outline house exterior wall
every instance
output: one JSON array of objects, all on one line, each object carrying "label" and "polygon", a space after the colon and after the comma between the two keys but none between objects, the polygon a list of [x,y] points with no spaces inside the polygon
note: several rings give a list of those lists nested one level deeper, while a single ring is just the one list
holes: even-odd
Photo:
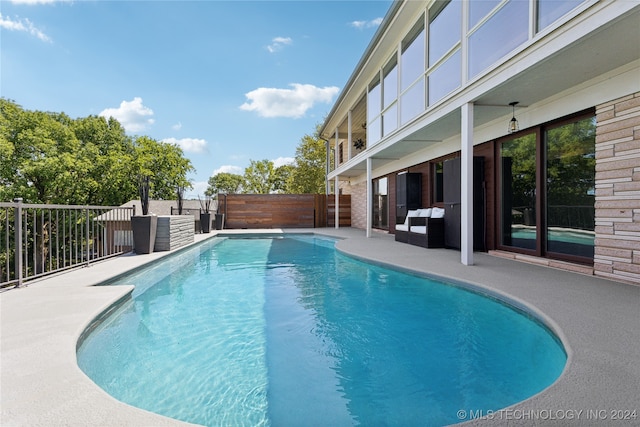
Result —
[{"label": "house exterior wall", "polygon": [[106,231],[105,253],[110,254],[120,252],[128,252],[133,250],[133,233],[131,227],[131,222],[129,218],[125,221],[105,221]]},{"label": "house exterior wall", "polygon": [[640,285],[640,91],[597,106],[596,163],[596,236],[594,262],[594,271],[595,275],[629,281]]},{"label": "house exterior wall", "polygon": [[352,227],[364,229],[366,228],[367,209],[366,186],[366,182],[362,182],[351,186],[351,223]]},{"label": "house exterior wall", "polygon": [[[638,138],[640,131],[640,60],[637,49],[626,49],[624,55],[605,55],[614,39],[638,39],[640,24],[640,6],[621,0],[603,2],[584,0],[548,27],[537,32],[530,24],[529,38],[484,71],[474,76],[466,76],[463,60],[461,86],[432,103],[427,99],[423,112],[372,139],[363,151],[353,153],[327,175],[328,180],[349,181],[352,197],[352,227],[366,228],[366,214],[372,202],[367,200],[367,179],[389,178],[389,232],[395,232],[395,175],[404,171],[422,173],[422,206],[439,205],[433,200],[431,165],[443,159],[460,156],[462,145],[473,144],[473,155],[484,157],[486,192],[485,242],[487,250],[504,249],[499,243],[498,226],[501,219],[498,185],[500,165],[498,147],[510,137],[506,127],[512,115],[505,107],[512,101],[521,101],[514,113],[520,124],[520,135],[536,132],[540,148],[545,128],[575,116],[596,113],[595,254],[593,258],[578,259],[569,252],[549,255],[545,240],[540,238],[535,255],[514,253],[514,257],[527,256],[542,264],[640,284],[640,142]],[[426,15],[424,32],[429,30],[429,14],[434,2],[395,1],[388,15],[326,120],[322,130],[333,147],[347,140],[349,120],[362,110],[362,99],[368,100],[371,87],[376,88],[392,58],[396,58],[401,72],[403,63],[402,50],[410,28]],[[470,140],[464,141],[461,122],[461,111],[471,104],[475,122]],[[473,33],[468,34],[461,44],[462,57],[466,59]],[[364,173],[366,159],[374,159],[370,177]],[[380,120],[374,115],[368,122],[367,132]],[[398,118],[402,117],[402,98],[397,96]],[[534,16],[536,0],[530,0],[529,15]],[[379,118],[394,111],[382,108]],[[545,165],[541,153],[536,163]],[[546,226],[540,213],[540,229]],[[424,77],[428,80],[433,75],[430,70]],[[547,206],[538,198],[539,207]],[[511,4],[503,1],[498,8]]]}]

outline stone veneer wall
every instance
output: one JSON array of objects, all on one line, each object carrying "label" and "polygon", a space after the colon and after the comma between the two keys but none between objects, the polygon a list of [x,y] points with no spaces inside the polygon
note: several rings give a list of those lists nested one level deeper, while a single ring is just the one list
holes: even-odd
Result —
[{"label": "stone veneer wall", "polygon": [[190,243],[194,242],[194,217],[191,215],[171,215],[169,216],[158,216],[157,230],[156,235],[154,251],[166,251],[175,249]]},{"label": "stone veneer wall", "polygon": [[594,274],[601,276],[636,284],[640,284],[640,92],[600,105],[596,107],[597,122],[596,139],[596,199],[595,203],[596,233],[594,263]]},{"label": "stone veneer wall", "polygon": [[357,228],[366,229],[366,212],[367,208],[366,197],[366,183],[363,183],[351,186],[350,192],[351,196],[351,226]]}]

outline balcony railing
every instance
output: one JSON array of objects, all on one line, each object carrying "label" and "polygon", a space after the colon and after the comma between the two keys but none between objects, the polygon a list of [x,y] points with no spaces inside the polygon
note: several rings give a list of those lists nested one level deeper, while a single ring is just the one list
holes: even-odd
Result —
[{"label": "balcony railing", "polygon": [[131,216],[135,215],[135,207],[54,205],[50,204],[25,204],[19,198],[10,203],[0,202],[0,288],[12,286],[21,286],[25,281],[79,266],[88,266],[93,262],[121,254],[132,250],[132,234],[130,222]]}]

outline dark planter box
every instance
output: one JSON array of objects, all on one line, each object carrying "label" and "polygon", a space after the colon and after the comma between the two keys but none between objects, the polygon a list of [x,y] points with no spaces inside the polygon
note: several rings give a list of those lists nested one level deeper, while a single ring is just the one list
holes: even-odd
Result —
[{"label": "dark planter box", "polygon": [[209,233],[211,229],[211,213],[201,213],[200,216],[200,220],[201,232],[204,233]]},{"label": "dark planter box", "polygon": [[134,247],[134,251],[138,254],[149,254],[153,252],[155,243],[157,227],[157,216],[151,215],[145,215],[141,216],[133,216],[131,219],[131,224],[133,233]]},{"label": "dark planter box", "polygon": [[215,229],[218,230],[222,230],[224,226],[224,214],[215,214]]}]

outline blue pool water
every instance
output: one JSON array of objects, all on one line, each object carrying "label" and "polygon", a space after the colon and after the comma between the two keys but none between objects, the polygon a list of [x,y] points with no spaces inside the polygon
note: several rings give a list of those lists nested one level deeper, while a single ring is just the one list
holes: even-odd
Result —
[{"label": "blue pool water", "polygon": [[79,367],[109,394],[126,403],[177,419],[209,426],[393,425],[410,426],[441,425],[460,422],[458,411],[497,410],[532,396],[554,382],[563,370],[567,356],[556,338],[536,320],[493,299],[450,285],[357,261],[335,252],[332,240],[306,236],[282,238],[212,239],[116,283],[136,285],[132,299],[98,326],[83,342],[77,353]]}]

